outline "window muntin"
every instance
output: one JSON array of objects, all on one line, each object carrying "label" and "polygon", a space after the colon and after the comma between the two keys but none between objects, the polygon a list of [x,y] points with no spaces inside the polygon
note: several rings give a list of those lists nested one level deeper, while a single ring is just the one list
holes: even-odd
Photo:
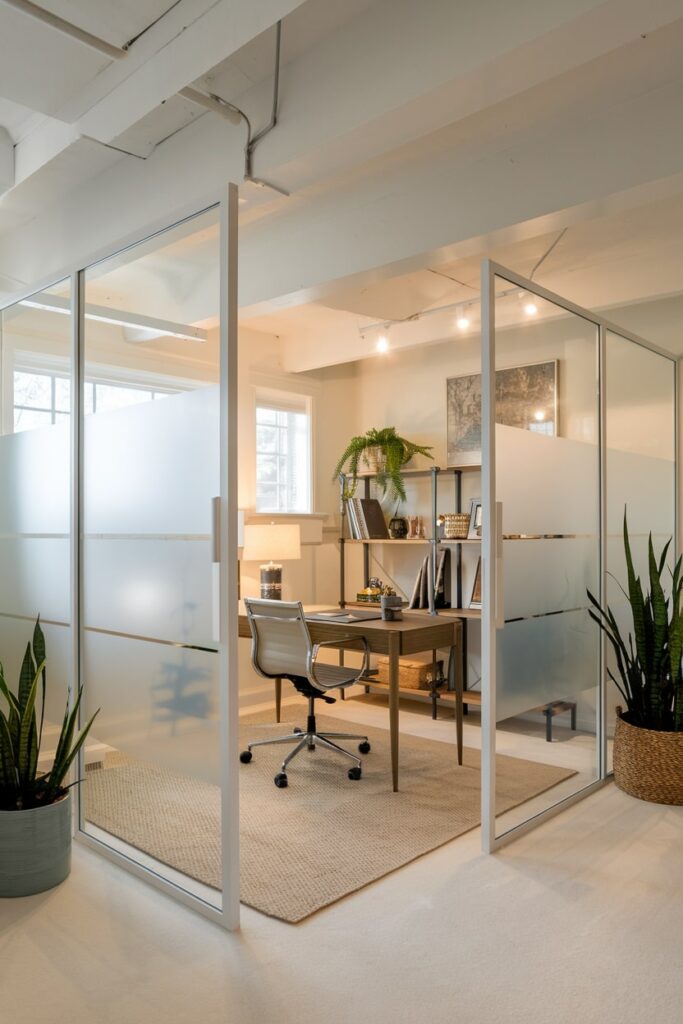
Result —
[{"label": "window muntin", "polygon": [[[64,374],[28,369],[15,369],[13,379],[14,431],[17,432],[55,424],[71,413],[71,379]],[[109,380],[86,380],[84,392],[84,414],[108,411],[166,397],[179,392],[181,388],[163,388]]]},{"label": "window muntin", "polygon": [[256,414],[256,511],[278,513],[307,513],[311,511],[311,418],[308,399],[302,396],[287,396],[281,401],[265,397],[257,399]]}]

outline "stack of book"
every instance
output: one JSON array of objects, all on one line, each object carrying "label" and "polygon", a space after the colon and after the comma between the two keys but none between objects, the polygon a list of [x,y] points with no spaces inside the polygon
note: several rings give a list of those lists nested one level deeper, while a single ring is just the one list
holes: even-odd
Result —
[{"label": "stack of book", "polygon": [[384,540],[390,537],[385,518],[378,500],[373,498],[352,498],[346,500],[346,513],[352,538],[358,540]]},{"label": "stack of book", "polygon": [[[451,573],[450,550],[446,548],[440,548],[437,555],[436,572],[434,582],[434,607],[439,608],[450,607],[450,577]],[[428,560],[432,555],[428,554],[424,559],[418,572],[408,608],[416,609],[429,607],[429,595],[428,591],[429,581]]]}]

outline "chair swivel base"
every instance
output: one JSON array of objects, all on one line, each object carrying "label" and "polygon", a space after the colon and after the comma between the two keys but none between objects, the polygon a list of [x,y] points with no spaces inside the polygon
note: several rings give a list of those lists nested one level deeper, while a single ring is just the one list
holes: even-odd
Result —
[{"label": "chair swivel base", "polygon": [[352,780],[359,780],[362,774],[361,759],[354,754],[335,743],[334,739],[353,740],[360,740],[358,751],[363,754],[369,753],[371,748],[367,736],[342,733],[320,733],[311,728],[305,732],[296,727],[292,734],[276,738],[256,741],[248,745],[247,749],[241,752],[240,761],[245,765],[252,760],[252,748],[262,746],[286,743],[297,743],[296,747],[286,756],[282,763],[281,770],[274,778],[275,785],[279,788],[285,788],[288,784],[286,769],[293,759],[304,749],[314,750],[318,745],[351,759],[355,763],[348,771],[348,777]]}]

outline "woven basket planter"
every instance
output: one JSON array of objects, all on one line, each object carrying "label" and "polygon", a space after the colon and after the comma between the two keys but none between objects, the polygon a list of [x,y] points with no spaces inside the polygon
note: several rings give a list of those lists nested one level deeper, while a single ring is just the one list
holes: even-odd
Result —
[{"label": "woven basket planter", "polygon": [[613,754],[615,783],[623,791],[639,799],[662,804],[683,805],[683,732],[663,732],[634,726],[623,717],[621,707],[617,707],[617,714]]}]

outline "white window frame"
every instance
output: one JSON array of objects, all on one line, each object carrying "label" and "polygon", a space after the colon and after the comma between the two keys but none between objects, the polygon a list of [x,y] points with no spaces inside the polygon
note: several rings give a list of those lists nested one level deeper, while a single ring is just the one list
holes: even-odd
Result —
[{"label": "white window frame", "polygon": [[[254,467],[254,507],[257,514],[270,515],[304,516],[314,514],[315,481],[314,476],[314,404],[312,395],[298,390],[259,386],[254,389],[253,423]],[[307,416],[309,440],[308,449],[308,492],[305,511],[290,508],[274,510],[260,508],[258,502],[258,454],[257,441],[259,408],[268,408],[283,412],[303,413]]]},{"label": "white window frame", "polygon": [[[52,423],[56,423],[56,413],[71,415],[55,409],[55,388],[54,381],[58,378],[71,380],[68,360],[49,354],[22,351],[16,352],[9,371],[8,392],[8,413],[11,409],[11,432],[14,432],[14,413],[17,408],[33,411],[50,412]],[[94,385],[93,396],[93,413],[97,412],[97,386],[104,386],[151,391],[153,401],[158,395],[171,395],[194,389],[200,381],[173,377],[144,370],[137,371],[97,364],[92,373],[86,374],[85,383]],[[51,390],[52,408],[16,405],[14,401],[14,375],[18,372],[52,377]]]}]

